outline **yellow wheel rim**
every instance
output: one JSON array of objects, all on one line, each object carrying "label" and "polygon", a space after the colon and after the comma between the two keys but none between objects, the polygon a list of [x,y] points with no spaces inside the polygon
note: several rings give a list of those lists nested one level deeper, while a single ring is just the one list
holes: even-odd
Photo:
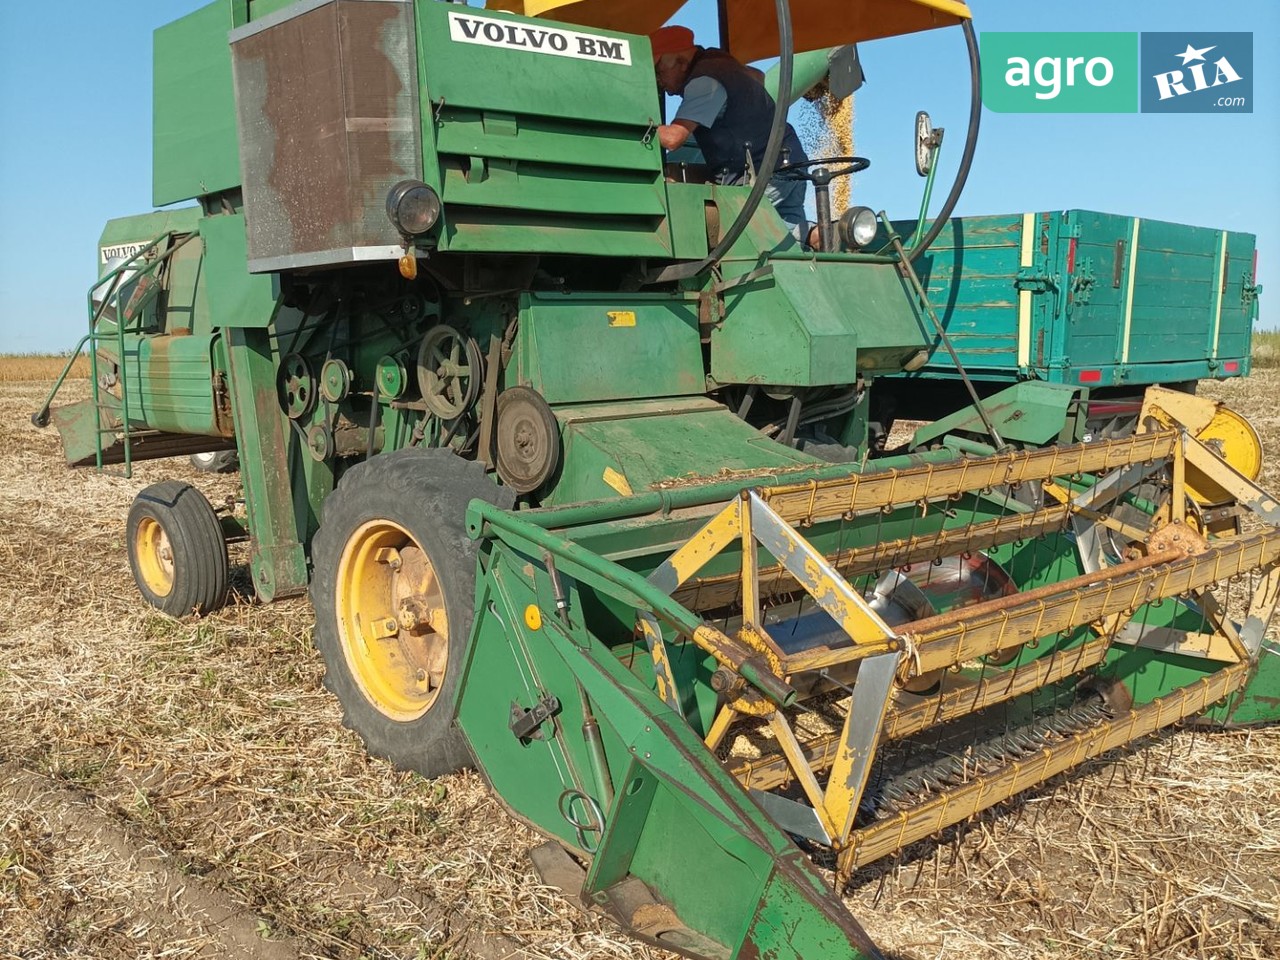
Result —
[{"label": "yellow wheel rim", "polygon": [[[1197,436],[1198,440],[1216,452],[1239,473],[1250,481],[1256,481],[1261,472],[1263,459],[1262,444],[1255,430],[1244,417],[1221,405],[1212,420]],[[1186,485],[1188,493],[1201,505],[1221,504],[1232,499],[1231,494],[1190,465],[1187,470]]]},{"label": "yellow wheel rim", "polygon": [[136,528],[133,547],[138,573],[147,589],[157,597],[167,597],[173,588],[174,578],[174,563],[172,547],[168,536],[162,525],[154,518],[144,516]]},{"label": "yellow wheel rim", "polygon": [[388,718],[403,722],[418,719],[434,705],[448,666],[448,624],[440,582],[432,562],[417,541],[402,527],[387,519],[365,522],[346,542],[337,570],[336,611],[340,642],[351,674],[368,701]]}]

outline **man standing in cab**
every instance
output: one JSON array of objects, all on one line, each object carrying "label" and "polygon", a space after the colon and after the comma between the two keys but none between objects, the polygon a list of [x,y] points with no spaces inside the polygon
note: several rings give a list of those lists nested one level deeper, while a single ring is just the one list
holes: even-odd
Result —
[{"label": "man standing in cab", "polygon": [[[724,51],[697,46],[693,32],[683,26],[667,26],[650,35],[658,83],[664,93],[683,97],[673,122],[658,127],[658,139],[667,151],[679,149],[692,137],[702,152],[716,184],[739,185],[747,182],[749,169],[753,175],[771,177],[766,194],[797,240],[817,249],[819,229],[805,218],[806,182],[781,179],[761,170],[776,105],[761,80],[759,72],[745,66]],[[799,163],[808,159],[795,129],[787,123],[780,163]]]}]

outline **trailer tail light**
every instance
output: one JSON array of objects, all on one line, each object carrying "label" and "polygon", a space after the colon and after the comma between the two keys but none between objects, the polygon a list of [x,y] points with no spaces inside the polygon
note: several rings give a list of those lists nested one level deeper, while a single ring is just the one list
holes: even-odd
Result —
[{"label": "trailer tail light", "polygon": [[1102,375],[1100,370],[1082,370],[1079,375],[1079,382],[1084,383],[1099,383],[1102,379]]},{"label": "trailer tail light", "polygon": [[1072,237],[1069,242],[1067,260],[1067,275],[1073,275],[1075,266],[1077,250],[1077,238]]},{"label": "trailer tail light", "polygon": [[1238,361],[1233,360],[1231,361],[1227,361],[1223,364],[1223,368],[1226,373],[1239,373],[1240,365]]}]

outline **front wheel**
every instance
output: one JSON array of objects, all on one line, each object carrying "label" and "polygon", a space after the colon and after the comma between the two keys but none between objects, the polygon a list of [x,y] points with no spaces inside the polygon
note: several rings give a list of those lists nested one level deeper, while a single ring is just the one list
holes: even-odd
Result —
[{"label": "front wheel", "polygon": [[311,596],[316,615],[315,642],[327,665],[325,683],[344,706],[344,723],[362,738],[369,752],[429,777],[462,769],[472,762],[465,741],[452,723],[465,649],[472,622],[478,545],[465,534],[466,505],[476,497],[509,508],[515,497],[486,478],[483,467],[442,450],[404,450],[375,457],[350,469],[325,503],[323,522],[314,539]]},{"label": "front wheel", "polygon": [[137,495],[129,511],[126,528],[126,538],[130,567],[139,590],[149,603],[169,615],[179,617],[194,613],[207,614],[225,605],[229,583],[229,565],[226,544],[217,515],[202,493],[189,484],[173,481],[151,485]]}]

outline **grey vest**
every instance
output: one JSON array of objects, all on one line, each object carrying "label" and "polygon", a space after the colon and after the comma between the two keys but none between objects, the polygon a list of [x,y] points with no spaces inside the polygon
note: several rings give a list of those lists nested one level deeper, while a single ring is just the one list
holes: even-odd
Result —
[{"label": "grey vest", "polygon": [[[759,80],[734,58],[720,50],[699,48],[686,80],[707,76],[719,82],[728,94],[725,112],[710,126],[700,125],[693,135],[718,182],[728,184],[741,182],[745,177],[747,152],[749,148],[755,170],[760,173],[776,103]],[[795,130],[788,123],[783,145],[790,163],[807,159]]]}]

